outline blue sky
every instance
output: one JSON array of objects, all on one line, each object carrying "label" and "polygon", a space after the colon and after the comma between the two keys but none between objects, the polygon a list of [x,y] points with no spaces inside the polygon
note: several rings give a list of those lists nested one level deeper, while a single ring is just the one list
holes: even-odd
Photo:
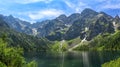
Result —
[{"label": "blue sky", "polygon": [[120,15],[120,0],[0,0],[0,14],[7,15],[7,16],[9,15],[13,15],[15,17],[19,18],[23,20],[30,21],[32,23],[38,21],[40,21],[48,19],[52,19],[62,14],[64,14],[68,16],[73,13],[80,13],[83,9],[88,8],[90,8],[94,10],[100,12],[98,11],[103,11],[110,15],[115,16],[116,14]]}]

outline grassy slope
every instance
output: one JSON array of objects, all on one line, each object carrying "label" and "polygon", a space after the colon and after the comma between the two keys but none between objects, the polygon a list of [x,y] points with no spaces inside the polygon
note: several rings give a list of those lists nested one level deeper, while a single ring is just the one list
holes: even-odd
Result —
[{"label": "grassy slope", "polygon": [[120,58],[118,58],[118,59],[110,61],[111,62],[107,62],[102,65],[102,67],[120,67]]}]

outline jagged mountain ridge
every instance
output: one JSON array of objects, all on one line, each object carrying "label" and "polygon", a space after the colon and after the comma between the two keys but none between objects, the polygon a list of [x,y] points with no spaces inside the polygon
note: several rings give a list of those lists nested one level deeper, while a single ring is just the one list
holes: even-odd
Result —
[{"label": "jagged mountain ridge", "polygon": [[59,33],[57,32],[60,31],[66,32],[67,31],[63,29],[67,29],[72,25],[73,21],[73,19],[71,22],[71,18],[74,18],[72,17],[77,18],[78,18],[79,15],[77,14],[72,14],[72,15],[68,17],[64,15],[60,15],[60,16],[52,20],[46,20],[41,22],[33,23],[35,24],[30,24],[30,22],[23,21],[17,18],[15,18],[11,15],[9,16],[5,16],[1,15],[2,18],[3,16],[3,19],[7,22],[9,26],[19,32],[25,33],[31,35],[36,35],[40,37],[43,37],[48,36],[55,32],[55,33]]},{"label": "jagged mountain ridge", "polygon": [[14,18],[11,14],[10,16],[6,16],[0,15],[0,17],[2,17],[5,22],[9,25],[9,27],[19,32],[26,33],[27,34],[31,34],[32,32],[32,28],[30,27],[31,25],[29,22],[23,21],[17,18]]},{"label": "jagged mountain ridge", "polygon": [[118,29],[120,29],[120,19],[118,15],[114,17],[116,18],[113,19],[113,24],[115,31]]},{"label": "jagged mountain ridge", "polygon": [[3,38],[6,43],[10,46],[18,47],[22,47],[25,51],[44,51],[49,50],[50,44],[53,42],[51,42],[45,38],[40,38],[33,36],[18,32],[14,30],[4,21],[3,17],[0,17],[0,38]]},{"label": "jagged mountain ridge", "polygon": [[[91,40],[91,39],[99,34],[107,32],[109,33],[113,33],[114,31],[112,23],[113,18],[110,16],[102,12],[99,13],[94,11],[90,9],[88,9],[84,10],[81,14],[81,16],[79,20],[75,21],[68,31],[67,30],[66,37],[68,39],[72,39],[78,37],[79,35],[81,39],[84,39],[86,37],[87,40]],[[87,14],[83,14],[86,13],[87,12]],[[72,35],[74,36],[71,36]]]},{"label": "jagged mountain ridge", "polygon": [[49,39],[50,40],[58,40],[67,39],[65,40],[73,39],[79,36],[82,39],[86,38],[86,40],[90,40],[96,36],[100,34],[107,33],[113,33],[117,30],[115,29],[119,29],[120,25],[120,24],[119,20],[120,22],[119,16],[117,16],[114,18],[111,16],[103,12],[97,12],[91,9],[87,8],[85,9],[80,13],[75,13],[67,17],[67,16],[63,14],[56,18],[52,20],[48,20],[32,24],[29,24],[31,23],[24,21],[20,21],[22,20],[12,17],[13,16],[4,17],[4,19],[10,26],[11,27],[16,30],[20,32],[28,34],[33,35],[40,37],[45,37]]}]

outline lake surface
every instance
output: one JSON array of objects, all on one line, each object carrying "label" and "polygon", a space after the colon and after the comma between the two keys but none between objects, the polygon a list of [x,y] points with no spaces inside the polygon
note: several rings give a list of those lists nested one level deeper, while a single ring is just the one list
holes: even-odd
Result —
[{"label": "lake surface", "polygon": [[38,64],[38,67],[101,67],[101,63],[102,64],[111,60],[116,59],[120,57],[120,51],[112,51],[96,52],[83,51],[79,52],[75,51],[73,52],[66,52],[62,53],[64,52],[56,53],[48,53],[44,52],[34,53],[27,53],[24,55],[27,61],[36,60]]}]

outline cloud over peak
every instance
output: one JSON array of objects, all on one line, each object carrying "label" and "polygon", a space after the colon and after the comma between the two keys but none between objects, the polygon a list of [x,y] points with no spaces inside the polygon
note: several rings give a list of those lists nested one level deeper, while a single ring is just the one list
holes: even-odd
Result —
[{"label": "cloud over peak", "polygon": [[77,0],[74,2],[68,1],[70,0],[66,0],[63,2],[65,2],[67,6],[71,8],[71,10],[72,10],[79,13],[80,12],[85,8],[89,8],[91,7],[86,4],[78,0]]},{"label": "cloud over peak", "polygon": [[49,19],[54,18],[62,14],[63,14],[65,13],[61,10],[55,9],[43,9],[45,10],[36,11],[33,13],[29,13],[29,17],[33,20],[42,19],[47,19],[45,18]]}]

